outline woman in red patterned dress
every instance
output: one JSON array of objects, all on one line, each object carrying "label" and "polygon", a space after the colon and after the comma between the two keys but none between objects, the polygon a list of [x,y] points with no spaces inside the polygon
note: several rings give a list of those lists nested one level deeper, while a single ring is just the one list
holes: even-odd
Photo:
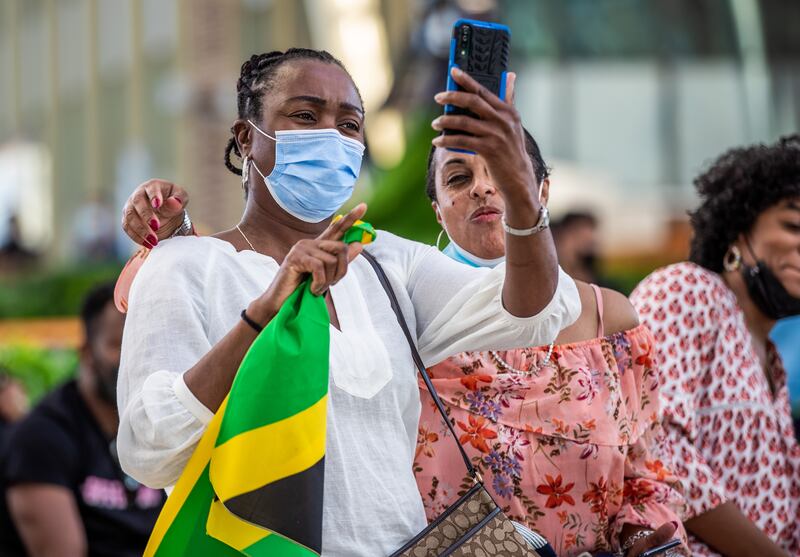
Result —
[{"label": "woman in red patterned dress", "polygon": [[[693,540],[694,555],[800,555],[800,449],[794,437],[784,368],[768,334],[779,318],[800,313],[800,136],[791,136],[774,145],[760,145],[728,151],[695,181],[702,203],[691,219],[694,234],[689,261],[658,270],[645,279],[632,295],[632,301],[659,343],[659,363],[664,375],[664,426],[676,452],[676,472],[681,479],[693,518],[686,522],[687,530],[714,548]],[[770,554],[765,547],[765,536],[778,544]],[[753,549],[755,543],[761,543],[759,552]]]}]

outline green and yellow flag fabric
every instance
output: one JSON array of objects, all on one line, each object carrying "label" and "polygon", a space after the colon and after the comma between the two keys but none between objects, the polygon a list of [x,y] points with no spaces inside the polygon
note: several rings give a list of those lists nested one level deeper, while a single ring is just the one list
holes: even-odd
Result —
[{"label": "green and yellow flag fabric", "polygon": [[[311,294],[309,278],[287,299],[279,312],[252,344],[238,370],[230,392],[206,430],[160,514],[144,553],[145,557],[213,556],[286,557],[308,557],[321,554],[321,541],[329,350],[329,316],[324,298]],[[344,241],[369,243],[376,235],[369,223],[359,221],[345,233]]]}]

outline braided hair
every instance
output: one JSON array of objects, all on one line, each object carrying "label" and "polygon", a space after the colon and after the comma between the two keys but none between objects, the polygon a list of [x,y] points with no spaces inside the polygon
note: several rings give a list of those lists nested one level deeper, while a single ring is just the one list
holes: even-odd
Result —
[{"label": "braided hair", "polygon": [[[347,71],[339,60],[326,51],[302,48],[290,48],[284,52],[276,51],[254,55],[242,64],[239,78],[237,82],[237,96],[238,118],[255,120],[259,118],[261,112],[263,94],[271,89],[278,68],[285,63],[294,60],[314,60],[339,66],[342,70]],[[226,146],[224,154],[225,167],[234,174],[241,175],[243,170],[235,166],[231,161],[231,153],[242,159],[235,137],[231,137]]]},{"label": "braided hair", "polygon": [[690,214],[693,235],[689,260],[714,272],[722,272],[724,255],[740,234],[749,232],[761,213],[785,200],[800,196],[800,134],[782,137],[776,144],[768,145],[763,144],[733,149],[723,154],[703,173],[695,179],[694,184],[701,201],[700,206]]}]

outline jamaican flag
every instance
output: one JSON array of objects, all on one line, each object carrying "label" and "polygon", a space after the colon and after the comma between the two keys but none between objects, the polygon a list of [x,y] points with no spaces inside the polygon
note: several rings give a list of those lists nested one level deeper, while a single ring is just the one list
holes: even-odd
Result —
[{"label": "jamaican flag", "polygon": [[[240,366],[229,394],[211,421],[160,514],[144,554],[148,557],[204,556],[307,557],[321,554],[321,539],[329,349],[329,317],[324,298],[311,294],[309,278],[287,299],[279,312],[254,341]],[[368,243],[376,236],[370,224],[359,221],[345,234],[344,241]]]}]

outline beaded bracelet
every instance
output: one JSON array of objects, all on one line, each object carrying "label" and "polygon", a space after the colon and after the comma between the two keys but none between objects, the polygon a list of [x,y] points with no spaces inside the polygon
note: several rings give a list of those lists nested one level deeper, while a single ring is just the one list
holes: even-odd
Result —
[{"label": "beaded bracelet", "polygon": [[629,537],[624,543],[621,548],[620,556],[625,557],[628,551],[634,544],[640,540],[650,536],[655,531],[647,529],[638,531]]}]

